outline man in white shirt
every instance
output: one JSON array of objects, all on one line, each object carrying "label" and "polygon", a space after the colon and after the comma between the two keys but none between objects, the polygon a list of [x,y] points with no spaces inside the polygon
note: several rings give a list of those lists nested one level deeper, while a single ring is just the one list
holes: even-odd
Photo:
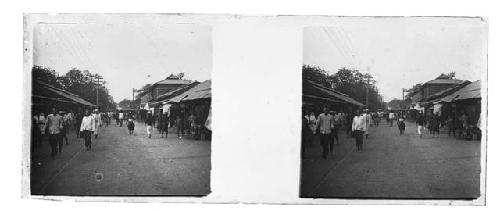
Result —
[{"label": "man in white shirt", "polygon": [[57,113],[55,108],[52,108],[52,114],[48,115],[47,120],[47,124],[49,136],[49,142],[51,146],[51,158],[54,159],[57,152],[62,153],[62,148],[63,144],[60,132],[61,132],[63,125],[63,118]]},{"label": "man in white shirt", "polygon": [[355,117],[353,119],[352,126],[352,130],[354,134],[354,136],[356,140],[356,145],[357,151],[361,151],[362,150],[363,140],[363,135],[366,130],[366,121],[364,117],[362,116],[360,111],[358,110],[356,113]]},{"label": "man in white shirt", "polygon": [[119,123],[120,127],[122,127],[123,123],[124,115],[123,111],[120,110],[119,115],[118,113]]},{"label": "man in white shirt", "polygon": [[323,149],[322,155],[323,159],[326,159],[329,151],[333,153],[333,140],[331,136],[332,129],[333,123],[333,119],[332,115],[330,115],[326,106],[323,110],[323,114],[322,112],[318,117],[317,121],[317,125],[320,129],[320,142]]},{"label": "man in white shirt", "polygon": [[92,115],[91,116],[89,110],[85,110],[85,115],[82,120],[80,127],[80,131],[82,136],[84,137],[86,150],[89,151],[91,148],[91,137],[92,133],[95,129],[95,121]]},{"label": "man in white shirt", "polygon": [[395,118],[395,114],[391,111],[389,114],[389,121],[391,128],[393,125],[393,121]]}]

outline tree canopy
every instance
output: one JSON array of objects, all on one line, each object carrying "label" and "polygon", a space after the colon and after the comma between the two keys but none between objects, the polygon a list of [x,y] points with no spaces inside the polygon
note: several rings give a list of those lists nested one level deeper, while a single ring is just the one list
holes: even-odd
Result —
[{"label": "tree canopy", "polygon": [[[32,67],[32,79],[41,81],[48,84],[65,90],[75,94],[88,101],[99,106],[103,110],[116,110],[116,104],[111,96],[110,97],[109,91],[106,87],[107,82],[98,74],[93,74],[87,70],[82,71],[74,67],[62,76],[58,76],[56,72],[52,68],[37,66]],[[97,93],[99,97],[99,102],[97,105]],[[96,78],[101,78],[99,83],[97,82]]]}]

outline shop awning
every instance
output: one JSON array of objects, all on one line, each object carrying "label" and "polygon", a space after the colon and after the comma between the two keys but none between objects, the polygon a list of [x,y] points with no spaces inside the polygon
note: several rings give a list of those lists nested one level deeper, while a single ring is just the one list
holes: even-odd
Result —
[{"label": "shop awning", "polygon": [[[195,82],[185,85],[168,92],[157,97],[157,100],[154,102],[153,103],[162,103],[166,102],[170,99],[187,91],[201,83],[196,81]],[[152,104],[154,105],[156,104]]]},{"label": "shop awning", "polygon": [[[93,106],[95,105],[83,99],[77,95],[67,91],[57,88],[45,83],[39,81],[35,81],[35,87],[33,87],[33,97],[42,99],[40,98],[51,99],[56,101],[58,100],[61,102],[72,102],[83,105],[88,106]],[[64,100],[61,100],[61,96]]]},{"label": "shop awning", "polygon": [[303,83],[303,99],[314,99],[337,103],[344,103],[351,104],[357,106],[362,106],[365,105],[353,99],[347,95],[321,85],[314,82],[308,80],[304,80]]},{"label": "shop awning", "polygon": [[451,102],[460,100],[475,99],[481,98],[481,81],[479,80],[474,82],[473,82],[459,90],[445,97],[440,100],[442,102]]},{"label": "shop awning", "polygon": [[197,100],[200,99],[210,99],[211,97],[211,81],[209,80],[203,82],[191,89],[186,92],[187,96],[181,101]]},{"label": "shop awning", "polygon": [[208,80],[201,83],[181,94],[174,97],[167,101],[167,103],[177,103],[185,101],[195,100],[202,99],[210,99],[211,97],[211,82],[212,81]]}]

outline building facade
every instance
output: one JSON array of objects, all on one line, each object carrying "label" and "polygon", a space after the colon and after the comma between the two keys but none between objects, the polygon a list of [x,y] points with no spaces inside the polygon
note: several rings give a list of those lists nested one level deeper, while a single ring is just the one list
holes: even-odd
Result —
[{"label": "building facade", "polygon": [[192,83],[193,82],[189,80],[185,80],[178,76],[170,75],[170,76],[163,80],[157,82],[153,84],[142,89],[136,97],[141,99],[141,104],[147,103],[155,100],[160,96],[168,92],[178,88],[185,85]]}]

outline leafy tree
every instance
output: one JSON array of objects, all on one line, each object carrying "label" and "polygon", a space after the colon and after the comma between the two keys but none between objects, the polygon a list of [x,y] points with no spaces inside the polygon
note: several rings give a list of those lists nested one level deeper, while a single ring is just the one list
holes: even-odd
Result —
[{"label": "leafy tree", "polygon": [[97,93],[99,96],[99,107],[103,110],[112,110],[116,109],[116,104],[113,99],[109,94],[109,90],[104,86],[108,83],[102,79],[100,84],[94,79],[98,77],[103,78],[97,74],[93,74],[87,70],[82,71],[76,68],[73,68],[64,75],[58,77],[53,69],[45,67],[38,66],[34,66],[32,72],[33,80],[38,80],[73,93],[90,102],[97,105]]},{"label": "leafy tree", "polygon": [[36,81],[34,80],[40,81],[58,88],[62,88],[57,76],[55,70],[52,69],[47,67],[37,66],[33,66],[32,69],[32,81]]}]

